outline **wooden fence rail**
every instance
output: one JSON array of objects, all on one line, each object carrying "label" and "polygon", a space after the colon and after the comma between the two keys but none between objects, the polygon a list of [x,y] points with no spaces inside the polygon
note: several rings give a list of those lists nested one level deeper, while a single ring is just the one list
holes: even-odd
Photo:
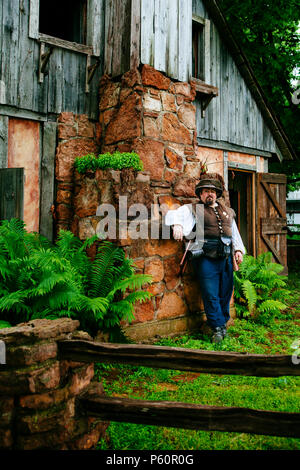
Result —
[{"label": "wooden fence rail", "polygon": [[237,432],[289,437],[300,437],[300,413],[295,413],[268,411],[245,408],[208,406],[166,401],[151,401],[113,397],[104,397],[93,393],[92,389],[80,397],[80,403],[88,414],[98,417],[105,421],[127,422],[148,425],[152,425],[209,431],[216,431]]},{"label": "wooden fence rail", "polygon": [[60,354],[62,358],[81,361],[108,363],[119,363],[156,368],[161,368],[218,374],[227,374],[253,376],[273,377],[284,376],[300,376],[300,369],[299,365],[293,364],[291,355],[270,355],[211,351],[149,345],[104,343],[79,340],[66,340],[59,342]]},{"label": "wooden fence rail", "polygon": [[[242,432],[277,436],[300,437],[300,413],[294,413],[258,410],[246,408],[206,406],[175,402],[164,401],[160,402],[112,397],[104,397],[98,394],[97,389],[92,387],[80,397],[80,405],[89,415],[96,416],[104,420],[173,427],[211,431]],[[120,363],[141,366],[218,374],[228,374],[265,377],[292,376],[300,376],[300,365],[293,364],[291,355],[269,355],[211,351],[147,345],[106,343],[78,340],[65,340],[59,342],[59,352],[60,358],[83,362]]]}]

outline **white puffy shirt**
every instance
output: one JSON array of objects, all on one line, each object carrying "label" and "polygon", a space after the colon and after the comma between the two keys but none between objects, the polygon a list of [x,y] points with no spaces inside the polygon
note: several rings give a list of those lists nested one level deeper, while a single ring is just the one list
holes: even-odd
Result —
[{"label": "white puffy shirt", "polygon": [[[177,209],[168,211],[165,217],[165,224],[169,226],[174,225],[181,225],[183,228],[183,235],[188,236],[191,232],[196,222],[196,220],[188,205],[183,205]],[[236,224],[235,220],[233,218],[232,227],[232,239],[233,251],[241,251],[244,255],[246,252],[243,242]]]}]

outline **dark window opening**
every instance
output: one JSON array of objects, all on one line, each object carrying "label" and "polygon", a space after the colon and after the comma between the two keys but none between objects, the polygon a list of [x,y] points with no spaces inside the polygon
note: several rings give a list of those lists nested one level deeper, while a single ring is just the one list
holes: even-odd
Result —
[{"label": "dark window opening", "polygon": [[68,41],[82,44],[86,44],[87,6],[87,0],[40,0],[39,23],[39,32],[46,35],[62,39]]},{"label": "dark window opening", "polygon": [[252,174],[245,171],[229,170],[228,175],[228,185],[230,204],[236,214],[236,223],[248,253],[253,255],[253,236],[252,231],[253,227],[252,184]]},{"label": "dark window opening", "polygon": [[205,81],[204,72],[204,25],[194,21],[192,23],[192,77]]}]

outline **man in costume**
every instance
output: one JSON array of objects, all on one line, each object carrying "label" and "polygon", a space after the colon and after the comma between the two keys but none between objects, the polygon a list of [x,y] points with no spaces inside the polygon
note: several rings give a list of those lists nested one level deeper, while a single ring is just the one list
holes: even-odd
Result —
[{"label": "man in costume", "polygon": [[[190,244],[191,248],[188,253],[198,279],[208,323],[213,332],[212,341],[217,343],[223,340],[227,333],[226,325],[230,317],[230,301],[233,290],[233,265],[238,266],[242,261],[246,250],[244,246],[235,221],[235,214],[233,210],[225,205],[220,199],[223,193],[223,187],[221,181],[208,177],[202,180],[196,185],[195,192],[204,209],[202,218],[204,238],[199,246],[198,242]],[[177,209],[168,211],[165,220],[166,225],[172,225],[175,240],[180,241],[189,236],[195,227],[197,221],[195,212],[190,205],[183,205]]]}]

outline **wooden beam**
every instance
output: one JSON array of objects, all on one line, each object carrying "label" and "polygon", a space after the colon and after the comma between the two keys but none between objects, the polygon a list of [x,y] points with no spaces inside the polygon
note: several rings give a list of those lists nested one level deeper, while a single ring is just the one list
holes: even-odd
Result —
[{"label": "wooden beam", "polygon": [[265,181],[261,181],[261,184],[265,190],[266,193],[281,217],[285,218],[285,213],[275,197],[272,192],[269,186]]},{"label": "wooden beam", "polygon": [[39,0],[30,0],[30,4],[29,25],[29,37],[33,39],[38,39],[39,35]]},{"label": "wooden beam", "polygon": [[87,4],[87,44],[93,48],[93,56],[100,56],[102,50],[104,46],[103,41],[104,20],[105,0],[89,0]]},{"label": "wooden beam", "polygon": [[[204,34],[204,77],[207,84],[211,83],[211,74],[210,70],[211,66],[211,56],[210,51],[211,51],[210,30],[211,30],[210,25],[210,21],[209,19],[205,19]],[[217,87],[216,90],[218,90]]]},{"label": "wooden beam", "polygon": [[262,233],[265,235],[270,235],[279,234],[286,235],[287,225],[287,219],[285,218],[261,218],[261,223]]},{"label": "wooden beam", "polygon": [[247,408],[207,406],[167,401],[153,401],[99,396],[96,389],[91,389],[79,397],[81,407],[91,416],[100,418],[105,421],[127,422],[141,424],[210,431],[238,432],[278,436],[300,437],[300,413],[294,413],[271,411],[266,411]]},{"label": "wooden beam", "polygon": [[288,376],[300,375],[300,368],[292,363],[292,359],[290,355],[270,355],[211,351],[148,345],[134,344],[116,344],[77,340],[67,340],[59,342],[60,359],[69,359],[81,362],[124,363],[139,366],[180,370],[218,374],[227,374],[253,376],[263,376],[267,377]]},{"label": "wooden beam", "polygon": [[285,174],[267,173],[261,173],[260,176],[262,181],[267,181],[265,182],[271,183],[286,184],[287,180],[287,176]]},{"label": "wooden beam", "polygon": [[91,57],[92,56],[88,55],[86,57],[86,75],[85,92],[88,93],[89,93],[89,72],[91,65]]},{"label": "wooden beam", "polygon": [[1,115],[5,118],[13,117],[23,119],[27,119],[41,121],[46,121],[49,119],[48,118],[46,114],[39,113],[32,111],[23,109],[19,109],[12,106],[0,105],[0,115]]},{"label": "wooden beam", "polygon": [[130,40],[130,69],[134,69],[139,67],[140,63],[140,36],[141,30],[140,32],[141,24],[141,0],[131,0],[131,20],[130,33],[131,31]]},{"label": "wooden beam", "polygon": [[205,25],[205,18],[202,17],[198,15],[194,14],[192,14],[192,20],[203,25]]},{"label": "wooden beam", "polygon": [[252,207],[251,192],[252,178],[252,174],[250,173],[246,173],[246,181],[247,189],[246,187],[247,192],[246,201],[246,213],[247,211],[246,217],[247,243],[248,247],[248,251],[249,251],[249,247],[252,247]]},{"label": "wooden beam", "polygon": [[201,117],[204,118],[205,116],[205,111],[207,108],[209,104],[214,97],[218,96],[219,91],[217,87],[210,85],[199,79],[193,77],[190,81],[190,83],[194,85],[195,87],[196,92],[200,94],[201,106]]},{"label": "wooden beam", "polygon": [[[258,155],[262,156],[266,158],[272,158],[272,153],[247,147],[241,146],[234,144],[218,140],[214,140],[197,137],[198,145],[204,147],[215,148],[219,150],[227,150],[227,151],[243,153],[250,155]],[[255,172],[256,170],[256,166],[252,165]]]},{"label": "wooden beam", "polygon": [[45,44],[44,42],[40,42],[39,62],[38,77],[38,79],[39,83],[43,83],[45,69],[48,62],[53,51],[54,46],[50,46],[46,52],[45,49]]},{"label": "wooden beam", "polygon": [[256,254],[256,225],[257,227],[256,220],[256,174],[252,172],[252,212],[251,217],[252,221],[251,226],[252,224],[252,253],[249,254],[252,254],[255,258]]},{"label": "wooden beam", "polygon": [[50,47],[47,52],[44,53],[41,58],[41,72],[44,73],[46,66],[50,58],[51,54],[53,50],[53,46],[50,46]]},{"label": "wooden beam", "polygon": [[8,154],[8,117],[6,116],[0,115],[0,168],[6,168],[7,166]]},{"label": "wooden beam", "polygon": [[39,33],[39,38],[40,42],[52,45],[58,47],[74,51],[75,52],[81,53],[89,55],[93,55],[93,47],[69,41],[68,41],[43,34],[44,33]]},{"label": "wooden beam", "polygon": [[256,168],[256,166],[248,164],[237,162],[228,161],[228,165],[229,169],[235,169],[239,170],[250,171],[255,172]]},{"label": "wooden beam", "polygon": [[228,187],[228,153],[227,151],[223,151],[223,176],[225,185],[225,189],[228,191],[229,190]]},{"label": "wooden beam", "polygon": [[[283,259],[279,253],[276,249],[273,244],[269,239],[269,238],[262,233],[262,238],[269,249],[273,255],[277,260],[279,264],[281,264],[284,268],[285,264],[285,263]],[[281,274],[283,274],[282,272]]]},{"label": "wooden beam", "polygon": [[212,97],[217,96],[218,96],[219,90],[217,87],[210,85],[198,79],[193,77],[190,81],[194,86],[195,84],[195,88],[197,92],[209,95],[212,95]]},{"label": "wooden beam", "polygon": [[45,122],[43,126],[42,152],[41,157],[41,184],[40,207],[40,233],[51,241],[53,241],[53,217],[51,211],[51,207],[54,202],[54,191],[55,169],[56,136],[57,128],[57,124],[54,122]]},{"label": "wooden beam", "polygon": [[42,70],[42,58],[45,52],[45,44],[44,42],[40,42],[39,59],[38,77],[38,81],[39,83],[43,83],[44,79],[44,74]]}]

